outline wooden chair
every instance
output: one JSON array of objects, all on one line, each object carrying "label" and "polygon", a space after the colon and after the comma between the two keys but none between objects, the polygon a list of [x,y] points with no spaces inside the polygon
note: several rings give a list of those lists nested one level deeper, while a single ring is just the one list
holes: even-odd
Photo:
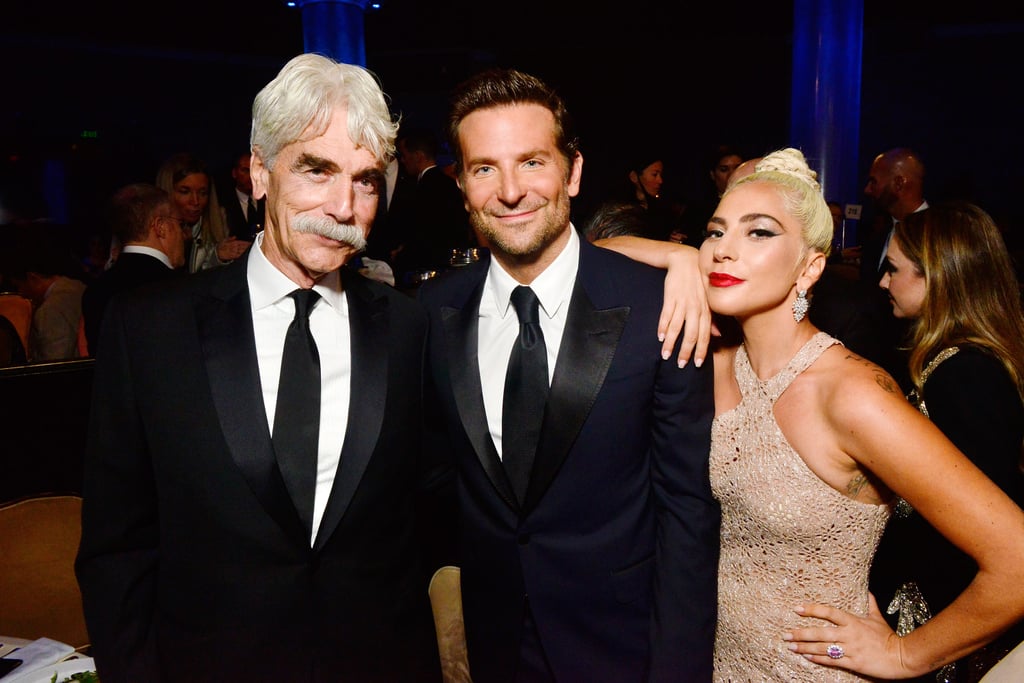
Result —
[{"label": "wooden chair", "polygon": [[444,683],[471,683],[464,627],[461,594],[461,572],[458,567],[446,566],[437,570],[430,581],[428,592],[432,608]]},{"label": "wooden chair", "polygon": [[27,354],[29,346],[29,339],[32,317],[32,301],[17,294],[4,292],[0,294],[0,314],[8,318],[17,330],[23,347]]},{"label": "wooden chair", "polygon": [[74,563],[81,535],[81,497],[69,495],[43,495],[14,501],[0,506],[0,634],[33,640],[44,636],[83,650],[89,644],[79,587],[74,572]]}]

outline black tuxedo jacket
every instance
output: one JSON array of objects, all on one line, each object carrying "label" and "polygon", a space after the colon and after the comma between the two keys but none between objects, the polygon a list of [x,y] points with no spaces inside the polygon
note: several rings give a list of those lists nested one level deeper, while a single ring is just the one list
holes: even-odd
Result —
[{"label": "black tuxedo jacket", "polygon": [[[252,241],[255,234],[239,202],[234,187],[228,187],[223,191],[221,203],[225,212],[225,217],[230,235],[245,241]],[[262,228],[265,224],[265,198],[257,201],[257,216],[256,223]]]},{"label": "black tuxedo jacket", "polygon": [[94,282],[90,283],[83,294],[82,303],[82,311],[86,338],[90,355],[95,356],[99,346],[99,333],[103,314],[110,300],[120,292],[127,291],[152,282],[158,282],[176,277],[182,273],[168,267],[158,259],[147,254],[137,253],[121,253],[112,267],[100,275]]},{"label": "black tuxedo jacket", "polygon": [[448,268],[452,248],[463,249],[471,245],[469,221],[462,194],[455,180],[445,174],[441,168],[435,166],[425,171],[423,175],[415,184],[405,206],[394,212],[403,246],[396,260],[396,270],[400,273],[422,268],[443,269]]},{"label": "black tuxedo jacket", "polygon": [[415,505],[420,482],[425,478],[415,426],[421,419],[420,377],[426,326],[424,313],[408,296],[343,269],[342,279],[349,307],[352,357],[351,399],[348,415],[323,415],[322,420],[347,420],[347,433],[323,520],[312,548],[277,467],[261,392],[244,258],[224,267],[185,277],[157,294],[147,287],[113,301],[102,327],[104,353],[97,359],[85,475],[82,538],[77,567],[93,649],[104,683],[127,681],[437,681],[439,667],[423,568],[418,561]]},{"label": "black tuxedo jacket", "polygon": [[710,681],[716,614],[719,508],[710,490],[708,465],[713,407],[711,366],[678,368],[673,360],[662,361],[656,332],[663,292],[663,273],[582,241],[579,268],[552,382],[539,445],[523,505],[517,503],[489,433],[482,394],[477,341],[479,303],[489,263],[489,257],[424,283],[418,294],[429,314],[428,367],[428,430],[431,449],[452,453],[457,461],[462,594],[470,668],[474,681],[512,682],[520,654],[520,638],[528,602],[549,665],[558,680],[617,683],[632,681]]}]

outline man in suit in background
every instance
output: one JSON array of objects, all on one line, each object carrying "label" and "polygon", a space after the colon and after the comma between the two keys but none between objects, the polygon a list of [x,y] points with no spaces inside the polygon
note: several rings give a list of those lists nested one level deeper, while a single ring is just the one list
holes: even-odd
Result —
[{"label": "man in suit in background", "polygon": [[256,199],[253,195],[253,184],[251,176],[251,153],[247,151],[239,154],[231,170],[233,185],[224,195],[223,205],[230,234],[239,239],[251,242],[257,233],[263,229],[265,218],[265,198]]},{"label": "man in suit in background", "polygon": [[440,671],[424,568],[419,558],[418,493],[426,488],[420,442],[422,353],[428,321],[411,298],[342,266],[362,249],[374,215],[395,133],[383,94],[370,72],[311,53],[293,58],[255,98],[252,130],[254,193],[267,199],[267,225],[244,259],[179,280],[154,295],[133,292],[110,303],[101,331],[103,352],[97,360],[85,475],[82,541],[76,566],[99,675],[107,683],[130,681],[358,681],[362,682],[439,681]]},{"label": "man in suit in background", "polygon": [[912,213],[928,208],[923,189],[925,167],[917,153],[907,148],[893,148],[875,157],[870,168],[864,192],[872,201],[874,207],[879,213],[875,216],[881,224],[876,234],[868,236],[861,254],[861,277],[876,285],[884,272],[886,251],[896,222],[902,220]]},{"label": "man in suit in background", "polygon": [[[456,91],[449,126],[458,177],[473,227],[490,248],[490,257],[425,283],[418,294],[429,314],[428,383],[437,394],[428,399],[428,444],[457,459],[461,535],[458,556],[470,674],[488,683],[551,681],[621,682],[626,681],[710,681],[716,610],[719,510],[708,480],[713,369],[663,360],[657,331],[663,288],[662,272],[582,241],[570,221],[570,199],[579,192],[583,161],[562,99],[540,80],[517,71],[495,70],[471,78]],[[517,405],[539,395],[540,403],[522,412]],[[533,387],[522,393],[517,382]]]},{"label": "man in suit in background", "polygon": [[105,308],[115,295],[148,283],[165,280],[183,272],[186,240],[191,237],[191,227],[167,193],[154,185],[146,183],[134,183],[121,188],[111,198],[109,213],[111,230],[122,246],[119,257],[112,266],[86,287],[82,300],[82,312],[89,355],[95,356],[99,347],[99,331]]},{"label": "man in suit in background", "polygon": [[[924,196],[925,167],[919,156],[909,148],[897,147],[877,155],[871,165],[863,193],[871,199],[875,211],[873,228],[862,242],[864,248],[859,252],[861,280],[868,288],[875,308],[874,315],[881,322],[880,328],[879,358],[873,358],[897,380],[906,394],[912,387],[909,376],[907,353],[901,347],[907,328],[907,322],[893,317],[888,292],[877,287],[887,267],[886,253],[896,224],[911,214],[929,208]],[[844,249],[843,259],[849,257]]]},{"label": "man in suit in background", "polygon": [[464,249],[471,246],[470,227],[462,196],[455,181],[437,165],[439,146],[437,138],[432,131],[422,128],[402,128],[396,142],[402,171],[412,184],[412,193],[397,220],[401,244],[395,257],[396,271],[400,275],[419,269],[443,270],[449,266],[452,249]]}]

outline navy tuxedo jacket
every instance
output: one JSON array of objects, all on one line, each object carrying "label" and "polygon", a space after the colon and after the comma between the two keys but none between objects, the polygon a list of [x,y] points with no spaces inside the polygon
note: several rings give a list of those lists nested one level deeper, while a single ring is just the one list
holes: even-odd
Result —
[{"label": "navy tuxedo jacket", "polygon": [[523,505],[517,503],[487,428],[477,351],[478,310],[489,258],[424,283],[418,294],[429,314],[427,399],[429,448],[452,453],[457,461],[461,536],[458,552],[470,670],[475,682],[512,682],[520,652],[520,637],[528,602],[547,660],[557,680],[573,682],[710,681],[716,614],[719,508],[710,490],[708,465],[713,407],[711,366],[678,368],[674,359],[661,361],[657,330],[663,290],[663,273],[581,240],[580,264],[552,382],[539,444]]},{"label": "navy tuxedo jacket", "polygon": [[83,532],[77,567],[93,649],[103,681],[437,681],[439,668],[425,578],[419,559],[415,506],[424,476],[417,425],[422,417],[419,386],[426,329],[424,312],[407,296],[343,268],[342,277],[350,312],[352,371],[349,415],[322,415],[321,420],[347,420],[347,433],[323,521],[312,547],[277,467],[261,391],[244,258],[226,266],[182,278],[158,292],[138,290],[111,303],[102,328],[103,354],[97,359],[84,486]]}]

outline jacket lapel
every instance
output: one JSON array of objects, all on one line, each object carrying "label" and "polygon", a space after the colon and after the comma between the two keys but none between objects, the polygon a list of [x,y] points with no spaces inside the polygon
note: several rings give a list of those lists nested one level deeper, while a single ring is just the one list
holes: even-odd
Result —
[{"label": "jacket lapel", "polygon": [[479,365],[478,346],[478,331],[479,309],[487,268],[487,259],[467,268],[475,268],[477,280],[465,288],[471,293],[465,300],[454,305],[441,307],[441,316],[446,338],[447,366],[451,379],[455,403],[461,422],[478,459],[487,475],[503,500],[515,510],[519,507],[514,491],[502,465],[490,434],[484,405]]},{"label": "jacket lapel", "polygon": [[586,247],[581,250],[580,269],[569,305],[566,322],[545,413],[543,426],[521,514],[525,515],[535,508],[557,474],[584,424],[604,382],[629,315],[629,307],[622,307],[599,310],[592,303],[583,285]]},{"label": "jacket lapel", "polygon": [[260,503],[291,537],[302,540],[308,546],[308,536],[288,494],[275,459],[263,401],[256,352],[250,301],[246,280],[246,259],[241,259],[218,270],[215,281],[208,295],[200,297],[196,305],[196,314],[198,334],[213,400],[222,431],[232,457]]},{"label": "jacket lapel", "polygon": [[334,531],[344,514],[365,471],[378,440],[383,420],[388,389],[388,347],[386,342],[390,332],[387,298],[375,296],[362,279],[343,267],[341,273],[349,310],[351,365],[352,371],[349,408],[345,438],[333,485],[314,545],[314,550],[320,550]]}]

